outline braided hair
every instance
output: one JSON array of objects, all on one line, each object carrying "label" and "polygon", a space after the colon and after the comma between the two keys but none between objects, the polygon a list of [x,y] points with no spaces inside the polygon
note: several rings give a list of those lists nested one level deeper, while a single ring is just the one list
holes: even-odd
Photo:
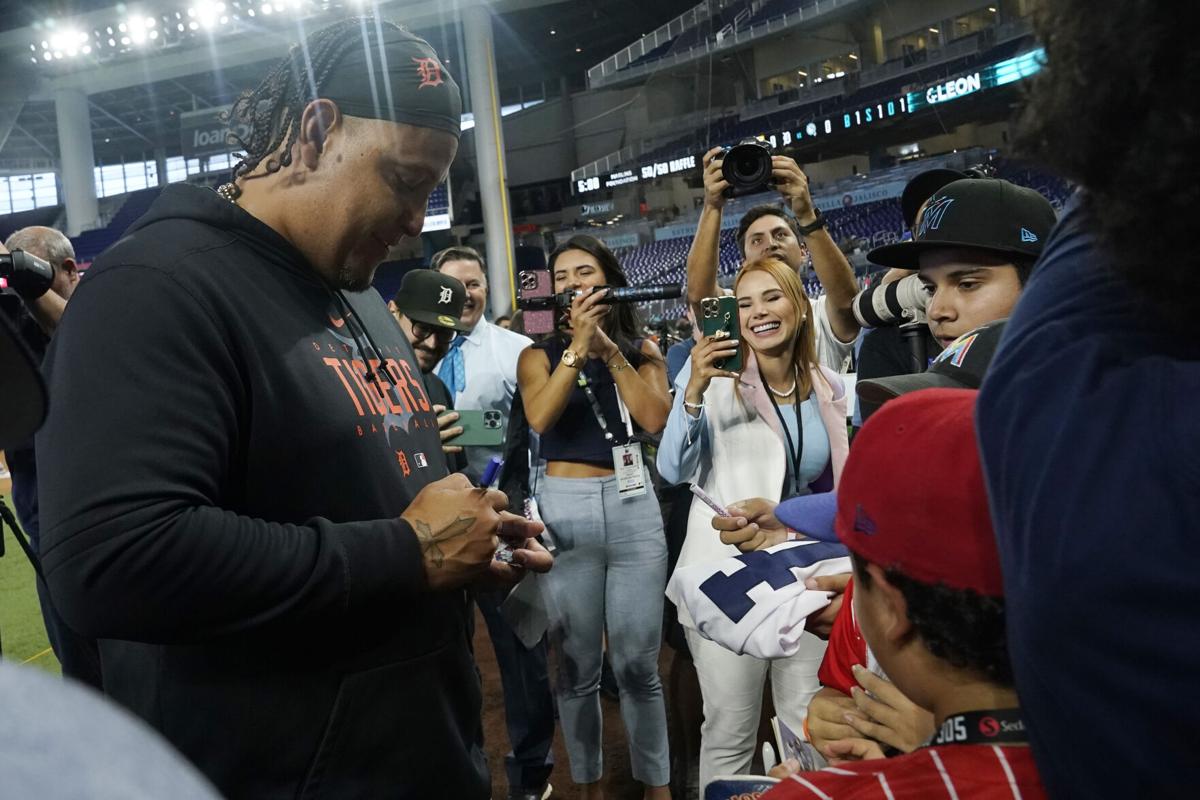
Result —
[{"label": "braided hair", "polygon": [[[230,132],[229,143],[244,151],[233,172],[234,180],[252,173],[266,158],[266,173],[271,174],[292,163],[292,148],[298,138],[300,117],[308,103],[316,99],[331,71],[351,48],[361,47],[370,26],[380,32],[384,28],[404,30],[394,23],[366,17],[350,17],[331,24],[291,47],[288,53],[255,89],[243,92],[223,117],[224,122],[243,123],[250,129],[245,137]],[[279,158],[267,158],[283,144]],[[235,185],[235,196],[241,192]]]}]

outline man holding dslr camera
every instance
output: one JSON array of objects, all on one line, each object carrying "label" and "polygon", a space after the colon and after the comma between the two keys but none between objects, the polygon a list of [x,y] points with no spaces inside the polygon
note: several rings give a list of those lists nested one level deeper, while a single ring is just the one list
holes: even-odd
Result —
[{"label": "man holding dslr camera", "polygon": [[[717,146],[703,156],[704,204],[687,262],[687,293],[689,305],[696,308],[702,299],[720,294],[717,278],[722,214],[727,198],[773,185],[787,203],[792,215],[776,205],[758,205],[745,212],[737,231],[738,249],[746,262],[764,256],[778,257],[799,272],[811,255],[813,267],[827,295],[812,302],[818,362],[838,372],[852,351],[860,326],[850,309],[858,288],[852,268],[825,228],[825,218],[812,202],[807,177],[793,158],[770,154],[764,145],[744,142],[728,152]],[[749,177],[752,171],[761,179],[753,187],[735,188],[728,178]],[[738,151],[752,146],[763,149],[756,157],[762,163],[755,167],[749,150]],[[736,170],[723,168],[727,159]]]},{"label": "man holding dslr camera", "polygon": [[[38,362],[42,360],[80,278],[71,241],[62,233],[50,227],[32,226],[15,231],[5,242],[5,252],[21,252],[44,262],[45,266],[37,264],[16,265],[22,257],[17,256],[2,302],[3,312],[18,330],[23,341]],[[54,609],[45,586],[39,578],[37,589],[47,636],[64,674],[95,687],[100,687],[99,659],[94,644],[71,631]],[[6,458],[11,472],[13,502],[17,517],[35,553],[40,551],[40,522],[34,440],[30,438],[6,450]]]},{"label": "man holding dslr camera", "polygon": [[[866,256],[871,262],[893,269],[883,283],[865,291],[855,304],[860,317],[875,328],[863,342],[858,371],[859,381],[924,370],[931,359],[958,337],[984,324],[1010,315],[1056,218],[1051,204],[1036,191],[999,179],[981,176],[975,169],[964,173],[937,168],[917,175],[906,186],[901,203],[912,234],[911,240],[874,249]],[[905,343],[907,333],[886,326],[902,324],[897,305],[911,309],[921,298],[912,297],[915,280],[929,297],[924,313],[928,331],[911,331],[924,355],[918,358],[896,345]],[[917,275],[887,280],[905,270],[918,270]]]}]

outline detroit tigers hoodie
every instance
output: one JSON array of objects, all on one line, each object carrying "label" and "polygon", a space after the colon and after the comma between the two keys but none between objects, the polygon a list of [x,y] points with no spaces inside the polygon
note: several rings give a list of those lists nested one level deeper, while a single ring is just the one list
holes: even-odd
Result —
[{"label": "detroit tigers hoodie", "polygon": [[37,443],[42,511],[42,558],[54,603],[72,628],[99,641],[105,693],[146,719],[230,797],[432,797],[485,798],[490,792],[480,742],[480,685],[470,649],[463,592],[427,592],[418,539],[400,515],[423,486],[447,474],[434,417],[411,348],[375,290],[345,295],[324,284],[296,248],[267,226],[207,188],[168,186],[145,215],[87,271],[56,333],[44,368],[53,401]]}]

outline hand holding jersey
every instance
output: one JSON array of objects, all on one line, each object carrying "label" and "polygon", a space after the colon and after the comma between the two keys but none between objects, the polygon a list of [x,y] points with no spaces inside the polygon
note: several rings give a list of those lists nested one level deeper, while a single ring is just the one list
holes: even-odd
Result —
[{"label": "hand holding jersey", "polygon": [[796,653],[809,616],[828,607],[833,593],[807,589],[806,579],[849,572],[849,561],[845,548],[838,544],[813,541],[797,541],[708,563],[676,568],[667,586],[666,595],[677,606],[680,623],[737,654],[748,654],[761,659],[785,658]]},{"label": "hand holding jersey", "polygon": [[[730,515],[713,517],[711,524],[719,533],[722,544],[737,546],[743,553],[767,549],[787,541],[791,529],[774,514],[778,503],[764,498],[751,498],[733,503],[728,509]],[[848,572],[806,578],[806,588],[829,593],[830,601],[826,607],[810,615],[806,624],[807,630],[822,638],[827,638],[842,604],[844,592],[850,576]],[[822,538],[816,531],[807,531],[802,523],[797,532],[812,538]]]}]

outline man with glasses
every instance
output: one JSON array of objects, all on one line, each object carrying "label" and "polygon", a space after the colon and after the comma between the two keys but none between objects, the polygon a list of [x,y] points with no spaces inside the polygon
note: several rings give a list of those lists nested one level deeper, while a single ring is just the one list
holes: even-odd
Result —
[{"label": "man with glasses", "polygon": [[[471,247],[459,245],[441,250],[430,258],[431,273],[458,280],[465,291],[465,305],[461,306],[465,333],[453,338],[437,369],[437,376],[447,388],[455,408],[497,410],[508,420],[517,390],[517,361],[521,351],[533,343],[528,337],[506,329],[485,318],[488,286],[487,267],[481,254]],[[494,647],[504,692],[506,725],[511,747],[504,760],[510,800],[541,800],[553,793],[548,780],[553,767],[554,707],[549,685],[544,641],[529,649],[513,631],[498,609],[508,592],[480,591],[474,593]],[[478,446],[467,449],[467,476],[478,479],[493,456],[504,456],[500,449]],[[426,369],[423,352],[418,351],[422,370]]]},{"label": "man with glasses", "polygon": [[[406,274],[396,295],[388,305],[413,349],[430,399],[438,411],[438,420],[443,442],[462,432],[461,427],[448,427],[457,421],[453,400],[445,385],[432,369],[445,355],[454,336],[470,329],[461,319],[467,295],[464,285],[453,277],[433,270],[417,269]],[[450,472],[465,470],[466,459],[460,446],[442,444]]]}]

